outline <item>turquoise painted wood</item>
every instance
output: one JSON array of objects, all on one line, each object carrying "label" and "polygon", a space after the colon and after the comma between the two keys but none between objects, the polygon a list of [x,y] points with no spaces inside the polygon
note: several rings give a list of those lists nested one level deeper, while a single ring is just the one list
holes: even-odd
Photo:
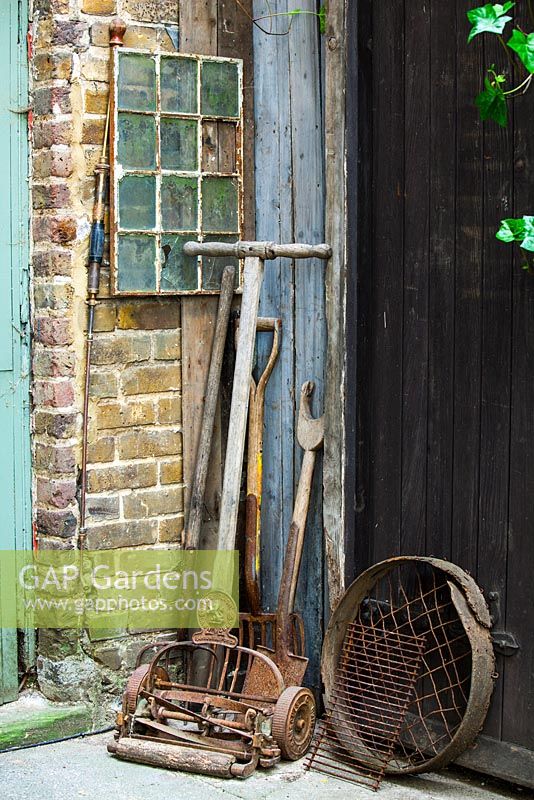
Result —
[{"label": "turquoise painted wood", "polygon": [[[26,47],[27,13],[26,3],[18,0],[5,0],[0,5],[0,70],[5,77],[0,85],[0,184],[4,190],[0,213],[0,430],[2,434],[2,446],[0,450],[0,506],[2,523],[0,527],[0,550],[25,549],[31,546],[29,430],[28,253],[29,226],[27,126],[25,108],[27,104],[27,62]],[[18,684],[18,636],[16,630],[6,628],[0,627],[0,703],[16,699]],[[32,635],[21,631],[26,659],[31,659]],[[0,599],[6,585],[6,561],[0,557]],[[0,603],[0,625],[2,621],[2,609]]]},{"label": "turquoise painted wood", "polygon": [[[260,240],[318,243],[324,241],[324,169],[321,76],[321,41],[316,16],[302,15],[294,19],[289,36],[269,36],[254,28],[256,223],[256,238]],[[262,592],[266,610],[275,608],[286,539],[289,531],[296,483],[303,454],[295,440],[295,418],[302,382],[313,379],[317,383],[312,409],[317,416],[323,411],[325,352],[326,348],[325,295],[325,263],[315,261],[290,262],[277,260],[265,264],[265,278],[260,307],[262,315],[282,317],[282,350],[266,392],[264,443],[264,481],[262,515]],[[310,662],[306,682],[315,689],[320,690],[319,663],[325,612],[324,597],[325,572],[322,521],[321,458],[318,458],[296,607],[303,613]],[[270,6],[277,14],[294,8],[295,4],[284,0],[278,0]],[[264,364],[270,342],[262,342],[260,336],[259,359]],[[299,8],[316,11],[314,0],[298,2]],[[287,17],[277,17],[274,30],[287,28]],[[263,2],[255,2],[256,17],[265,12]]]}]

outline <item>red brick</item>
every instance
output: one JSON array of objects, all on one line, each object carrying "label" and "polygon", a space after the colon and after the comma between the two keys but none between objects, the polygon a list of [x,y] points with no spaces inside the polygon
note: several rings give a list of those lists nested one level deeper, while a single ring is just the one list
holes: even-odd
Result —
[{"label": "red brick", "polygon": [[72,504],[76,497],[77,485],[75,480],[69,480],[65,481],[42,478],[38,478],[36,488],[36,497],[38,505],[51,505],[59,509],[63,509]]},{"label": "red brick", "polygon": [[36,80],[70,79],[72,74],[73,55],[68,52],[53,52],[55,53],[40,52],[35,55],[33,62]]},{"label": "red brick", "polygon": [[73,383],[69,378],[56,381],[47,381],[39,380],[34,382],[33,391],[33,396],[34,404],[40,406],[47,406],[57,408],[65,408],[71,406],[74,402],[74,388]]},{"label": "red brick", "polygon": [[68,20],[55,20],[52,31],[50,44],[59,46],[64,45],[79,45],[84,44],[84,33],[88,30],[88,26],[83,22],[79,22]]},{"label": "red brick", "polygon": [[149,301],[132,301],[121,304],[118,317],[118,328],[125,329],[158,330],[180,328],[180,303],[175,300],[154,299]]},{"label": "red brick", "polygon": [[63,147],[54,148],[49,151],[36,154],[33,160],[33,174],[35,179],[42,179],[50,177],[68,177],[72,174],[73,166],[70,150]]},{"label": "red brick", "polygon": [[62,446],[46,445],[38,442],[35,447],[35,465],[37,469],[44,470],[56,474],[63,474],[72,473],[76,467],[76,461],[74,448],[70,446]]},{"label": "red brick", "polygon": [[75,357],[73,352],[65,350],[34,350],[32,362],[34,376],[39,377],[70,377],[74,375]]},{"label": "red brick", "polygon": [[70,276],[72,271],[73,253],[68,250],[57,250],[38,251],[34,251],[33,256],[33,268],[35,277],[46,277],[58,275],[65,276]]},{"label": "red brick", "polygon": [[52,86],[54,87],[44,87],[36,88],[33,95],[33,110],[35,115],[68,114],[71,112],[70,87]]},{"label": "red brick", "polygon": [[37,317],[35,321],[35,337],[36,341],[46,345],[59,346],[71,344],[73,340],[71,321],[65,318]]},{"label": "red brick", "polygon": [[45,283],[47,284],[37,283],[34,288],[34,305],[37,310],[51,309],[68,313],[71,308],[74,291],[73,286],[63,283]]},{"label": "red brick", "polygon": [[49,148],[55,145],[65,145],[71,142],[73,135],[72,121],[38,120],[34,123],[33,132],[33,144],[35,149]]},{"label": "red brick", "polygon": [[35,241],[50,242],[61,244],[66,244],[76,239],[77,231],[77,223],[75,218],[69,216],[63,217],[51,216],[35,217],[33,224],[33,235]]},{"label": "red brick", "polygon": [[40,536],[51,536],[63,538],[68,538],[74,535],[77,525],[77,521],[72,511],[64,510],[57,511],[38,509],[36,517],[37,533]]},{"label": "red brick", "polygon": [[37,210],[44,209],[52,209],[65,208],[69,206],[71,197],[69,187],[65,184],[56,183],[54,184],[34,184],[32,188],[32,200],[33,208]]},{"label": "red brick", "polygon": [[39,410],[35,412],[33,421],[34,431],[37,435],[46,435],[52,438],[61,439],[71,438],[76,434],[78,421],[76,413],[67,413]]}]

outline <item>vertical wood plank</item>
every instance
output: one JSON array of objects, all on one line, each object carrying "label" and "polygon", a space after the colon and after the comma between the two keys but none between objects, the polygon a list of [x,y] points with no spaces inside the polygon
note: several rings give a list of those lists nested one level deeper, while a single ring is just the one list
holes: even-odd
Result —
[{"label": "vertical wood plank", "polygon": [[[293,499],[294,454],[293,450],[295,398],[294,387],[294,311],[293,268],[290,261],[277,259],[266,263],[263,290],[260,303],[260,315],[282,318],[282,335],[279,359],[267,386],[265,405],[264,448],[264,482],[262,512],[262,556],[261,579],[263,604],[266,609],[273,609],[276,604],[285,538],[290,527]],[[287,37],[269,36],[254,28],[255,111],[256,214],[257,239],[281,242],[292,241],[292,194],[291,125],[289,84],[287,79],[289,58]],[[267,344],[259,337],[258,360],[265,364]],[[259,16],[264,10],[264,3],[254,2],[254,13]],[[288,8],[286,0],[277,3],[277,10],[282,12]]]},{"label": "vertical wood plank", "polygon": [[394,0],[386,6],[380,3],[374,7],[373,41],[382,45],[373,47],[373,83],[376,88],[373,100],[374,112],[374,172],[377,189],[373,197],[373,243],[375,276],[372,305],[372,353],[373,371],[371,387],[373,406],[369,434],[373,443],[373,452],[370,491],[374,545],[373,560],[377,561],[400,553],[402,441],[402,339],[403,279],[404,143],[404,0]]},{"label": "vertical wood plank", "polygon": [[429,300],[428,308],[429,326],[428,357],[428,449],[426,499],[426,552],[450,560],[451,552],[452,473],[453,441],[454,310],[455,303],[454,286],[456,203],[456,178],[453,166],[456,158],[456,48],[451,46],[451,31],[456,31],[456,8],[454,4],[434,2],[431,6],[431,87],[439,86],[439,92],[432,91],[430,96],[432,127],[430,147]]},{"label": "vertical wood plank", "polygon": [[[452,551],[453,561],[475,574],[477,563],[479,475],[481,343],[481,304],[483,205],[482,125],[474,102],[483,72],[482,43],[475,40],[467,47],[464,27],[459,24],[457,34],[458,75],[463,77],[458,82],[456,114],[457,112],[457,205],[455,287],[455,318],[454,433]],[[465,3],[461,0],[457,4],[458,19],[464,19]]]},{"label": "vertical wood plank", "polygon": [[242,156],[244,169],[243,190],[244,224],[244,238],[250,240],[255,239],[255,180],[254,157],[254,87],[253,26],[247,13],[251,16],[253,12],[253,0],[240,0],[240,6],[233,0],[220,0],[218,7],[218,52],[220,56],[235,57],[237,56],[243,60],[243,117],[245,121],[243,135],[243,152]]},{"label": "vertical wood plank", "polygon": [[217,40],[218,4],[217,0],[194,0],[194,2],[179,2],[179,16],[180,52],[208,55],[217,55]]},{"label": "vertical wood plank", "polygon": [[[374,94],[372,37],[374,6],[372,0],[367,1],[349,5],[347,27],[358,31],[357,48],[347,48],[347,87],[350,78],[351,91],[347,91],[347,284],[346,312],[347,316],[347,438],[352,435],[352,447],[346,450],[347,484],[354,470],[355,488],[347,514],[354,513],[354,563],[350,581],[372,563],[373,524],[372,519],[372,483],[371,460],[374,444],[368,435],[372,413],[372,304],[374,271],[367,266],[374,263],[373,242],[373,189],[374,139],[373,98]],[[357,95],[354,89],[354,76],[358,76]],[[351,450],[354,463],[351,467]]]},{"label": "vertical wood plank", "polygon": [[[477,578],[487,595],[497,593],[504,608],[506,592],[506,575],[508,519],[510,420],[511,346],[513,250],[494,239],[499,220],[511,216],[513,208],[513,119],[507,130],[490,121],[484,128],[484,235],[482,296],[483,300],[482,337],[480,459],[480,507]],[[501,728],[503,680],[501,676],[495,687],[485,729],[487,735],[500,739]],[[485,63],[502,63],[503,55],[499,43],[489,36],[484,43]],[[504,656],[497,655],[497,671],[500,675],[506,669]]]},{"label": "vertical wood plank", "polygon": [[401,553],[423,554],[425,548],[427,433],[428,285],[429,255],[429,188],[431,119],[430,114],[430,4],[425,0],[412,0],[405,4],[405,101],[404,252],[403,305],[402,414]]},{"label": "vertical wood plank", "polygon": [[[330,607],[335,606],[343,591],[348,564],[352,574],[352,552],[354,537],[353,498],[354,486],[353,478],[345,475],[344,450],[350,440],[354,447],[354,437],[349,437],[345,404],[348,373],[346,347],[346,310],[345,227],[350,216],[346,210],[345,156],[346,68],[348,53],[345,40],[346,6],[344,0],[337,0],[329,5],[326,36],[324,104],[326,210],[325,215],[325,240],[332,246],[332,257],[326,268],[326,297],[327,337],[325,371],[328,377],[324,389],[325,434],[323,470],[323,519]],[[349,269],[349,274],[355,277],[355,269]],[[354,109],[356,104],[353,87]],[[350,362],[355,367],[355,359]],[[353,198],[356,203],[356,192]]]},{"label": "vertical wood plank", "polygon": [[[532,533],[534,528],[534,419],[531,389],[534,385],[534,283],[532,277],[519,268],[519,259],[515,259],[513,274],[513,345],[512,354],[510,488],[506,609],[501,602],[501,613],[506,613],[499,626],[514,634],[520,644],[521,649],[518,654],[506,660],[504,667],[504,683],[502,739],[534,750],[534,643],[532,617],[534,605],[534,542]],[[532,135],[532,98],[529,94],[514,105],[515,139],[514,165],[515,215],[527,214],[534,206],[533,172],[534,168],[534,143]],[[525,15],[518,18],[517,23],[522,29],[530,30],[531,26]]]},{"label": "vertical wood plank", "polygon": [[[294,23],[289,40],[289,74],[290,78],[293,179],[293,236],[296,241],[315,243],[324,241],[324,186],[321,97],[319,33],[316,16],[302,15]],[[322,415],[324,403],[324,355],[326,339],[325,302],[325,262],[320,260],[296,261],[294,276],[295,286],[295,376],[294,397],[299,398],[301,385],[307,380],[315,381],[313,408],[315,415]],[[321,637],[316,634],[321,627],[323,612],[323,595],[318,589],[323,583],[322,486],[321,470],[322,458],[318,458],[313,482],[297,606],[303,612],[310,665],[306,679],[313,686],[320,684],[319,666],[321,650]],[[295,440],[295,481],[297,481],[302,459],[302,450]],[[313,12],[316,8],[314,0],[306,0],[302,7]]]},{"label": "vertical wood plank", "polygon": [[[213,340],[218,301],[217,297],[183,297],[181,299],[182,351],[182,408],[183,430],[183,461],[185,492],[184,502],[187,515],[189,509],[190,493],[195,467],[209,366],[208,355],[211,351]],[[209,55],[217,55],[217,0],[200,0],[198,3],[179,3],[180,51]],[[218,524],[220,496],[222,481],[221,421],[219,406],[217,412],[212,444],[212,452],[205,496],[205,522],[201,536],[201,547],[215,547]]]}]

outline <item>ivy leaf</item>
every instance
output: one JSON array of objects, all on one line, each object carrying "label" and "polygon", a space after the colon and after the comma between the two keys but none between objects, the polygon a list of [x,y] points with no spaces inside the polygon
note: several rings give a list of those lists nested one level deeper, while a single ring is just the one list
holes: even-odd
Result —
[{"label": "ivy leaf", "polygon": [[525,67],[530,73],[534,73],[534,32],[527,35],[515,28],[508,42],[508,46],[517,53]]},{"label": "ivy leaf", "polygon": [[320,33],[325,35],[326,31],[326,23],[327,25],[326,15],[327,13],[326,4],[322,4],[318,12],[319,22]]},{"label": "ivy leaf", "polygon": [[496,234],[496,238],[504,243],[517,242],[522,249],[532,252],[534,252],[534,216],[526,215],[520,218],[510,218],[501,221],[501,225]]},{"label": "ivy leaf", "polygon": [[505,14],[514,6],[515,2],[507,2],[503,5],[489,3],[483,6],[471,10],[467,12],[467,16],[472,25],[468,38],[469,43],[476,35],[486,32],[498,34],[502,34],[506,24],[513,18]]},{"label": "ivy leaf", "polygon": [[507,127],[508,117],[508,112],[505,95],[501,86],[501,82],[496,82],[495,86],[486,76],[485,81],[485,88],[476,98],[475,103],[479,109],[482,120],[492,119],[503,127]]},{"label": "ivy leaf", "polygon": [[496,234],[496,238],[501,241],[506,243],[513,242],[518,242],[523,240],[525,236],[525,222],[523,218],[516,219],[510,218],[501,221],[500,228]]},{"label": "ivy leaf", "polygon": [[520,247],[531,252],[534,252],[534,216],[524,216],[523,219],[525,226],[524,234],[525,233],[523,240],[520,243]]}]

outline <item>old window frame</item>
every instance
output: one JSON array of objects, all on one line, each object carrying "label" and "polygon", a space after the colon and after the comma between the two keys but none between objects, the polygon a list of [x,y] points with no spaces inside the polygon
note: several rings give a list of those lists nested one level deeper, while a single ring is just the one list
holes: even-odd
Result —
[{"label": "old window frame", "polygon": [[[198,191],[197,222],[196,231],[191,226],[186,237],[199,240],[237,240],[243,237],[243,205],[244,201],[242,156],[243,150],[243,63],[242,59],[184,53],[154,52],[149,50],[122,47],[113,49],[110,119],[110,269],[112,294],[119,296],[172,296],[213,295],[218,293],[218,288],[204,288],[203,279],[206,265],[200,257],[197,262],[197,289],[162,289],[162,261],[161,238],[167,231],[162,226],[161,191],[162,177],[166,175],[196,179]],[[156,242],[156,285],[154,289],[119,289],[118,249],[120,230],[119,183],[125,175],[156,175],[156,224],[153,229],[142,231],[127,230],[129,234],[152,235]],[[121,58],[128,55],[148,57],[155,62],[156,78],[156,111],[149,110],[123,111],[154,119],[156,128],[156,166],[154,170],[132,169],[123,169],[117,159],[119,106],[119,67]],[[237,183],[237,194],[238,232],[231,235],[228,231],[204,231],[202,217],[202,186],[204,179],[217,178],[230,178]],[[161,108],[161,62],[165,59],[195,61],[197,65],[197,107],[195,112],[170,112]],[[236,64],[238,79],[238,115],[229,117],[220,115],[202,113],[202,68],[205,63]],[[197,162],[195,170],[161,169],[161,117],[197,121]],[[235,166],[232,172],[209,171],[203,168],[204,143],[203,136],[205,124],[229,123],[235,126],[236,149],[235,154]],[[243,262],[234,261],[238,267],[238,291],[242,284]],[[221,269],[229,260],[222,262],[216,267]]]}]

